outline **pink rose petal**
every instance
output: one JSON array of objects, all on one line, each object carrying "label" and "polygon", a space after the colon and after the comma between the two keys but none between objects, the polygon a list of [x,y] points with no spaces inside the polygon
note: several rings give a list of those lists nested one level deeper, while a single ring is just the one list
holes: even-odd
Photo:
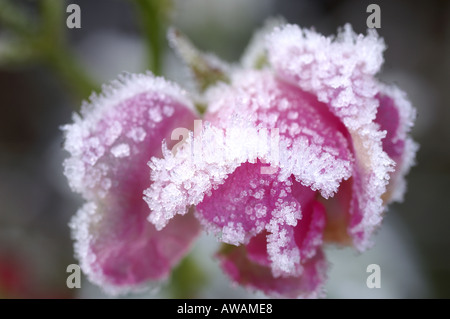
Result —
[{"label": "pink rose petal", "polygon": [[353,238],[353,244],[362,251],[371,245],[371,235],[381,222],[381,215],[385,207],[381,197],[385,193],[390,175],[394,170],[394,162],[383,149],[383,140],[386,134],[374,123],[379,105],[379,93],[385,88],[373,77],[379,70],[383,61],[382,53],[385,48],[383,40],[379,38],[374,30],[369,30],[368,36],[356,35],[348,24],[335,37],[325,37],[311,30],[303,30],[292,24],[277,29],[267,37],[267,47],[270,61],[276,73],[284,80],[294,84],[300,88],[317,96],[319,101],[324,102],[333,114],[340,118],[350,135],[356,160],[352,171],[352,196],[349,216],[333,220],[348,220],[348,232]]},{"label": "pink rose petal", "polygon": [[389,202],[392,201],[402,201],[406,188],[406,184],[405,177],[414,163],[416,153],[418,149],[418,146],[409,135],[409,133],[414,123],[416,112],[407,98],[405,93],[395,86],[390,87],[384,86],[378,96],[380,104],[375,122],[379,124],[381,130],[386,130],[387,134],[383,141],[383,149],[396,163],[396,167],[395,172],[391,173],[391,178],[384,199]]},{"label": "pink rose petal", "polygon": [[[175,156],[169,151],[163,159],[154,159],[151,164],[153,185],[144,192],[152,210],[150,220],[159,228],[164,227],[168,220],[177,214],[185,214],[187,206],[200,204],[205,195],[224,184],[228,176],[244,163],[255,163],[259,160],[265,163],[266,168],[278,177],[271,176],[262,178],[285,182],[293,175],[296,181],[315,190],[319,190],[324,197],[330,197],[338,188],[341,181],[350,177],[353,159],[348,142],[348,132],[335,116],[328,111],[327,107],[312,96],[291,85],[278,80],[270,72],[247,71],[235,75],[232,87],[220,86],[209,93],[210,109],[202,130],[197,136],[191,135]],[[278,132],[278,140],[272,136]],[[260,173],[265,176],[263,168]],[[206,220],[215,219],[209,216]]]},{"label": "pink rose petal", "polygon": [[152,224],[147,222],[148,208],[142,197],[143,190],[150,185],[147,161],[153,156],[161,156],[161,140],[170,137],[172,130],[179,126],[193,125],[194,115],[191,104],[181,89],[165,80],[148,75],[128,75],[115,82],[111,86],[103,88],[103,96],[92,96],[90,104],[83,105],[81,116],[75,115],[73,124],[67,125],[63,128],[66,135],[65,148],[72,155],[64,163],[65,173],[73,189],[81,193],[88,202],[81,208],[71,223],[75,240],[75,249],[83,270],[93,282],[113,293],[126,292],[151,280],[158,280],[167,277],[171,269],[182,257],[199,231],[198,224],[191,214],[174,220],[168,228],[162,232],[158,232]]},{"label": "pink rose petal", "polygon": [[383,40],[379,37],[374,29],[369,30],[367,36],[355,34],[348,23],[338,34],[337,37],[326,37],[312,30],[302,29],[295,25],[287,25],[277,29],[268,36],[266,45],[272,67],[282,78],[298,86],[305,91],[315,94],[319,101],[326,103],[332,112],[341,119],[349,129],[355,130],[362,126],[370,123],[374,120],[378,103],[375,96],[378,92],[378,84],[374,77],[379,70],[383,62],[382,54],[385,48]]},{"label": "pink rose petal", "polygon": [[317,251],[316,255],[301,266],[301,275],[297,276],[274,277],[270,267],[256,262],[249,258],[245,246],[225,246],[217,255],[220,261],[220,265],[224,272],[229,276],[231,280],[247,288],[260,290],[270,297],[289,298],[316,298],[324,295],[323,286],[326,276],[327,263],[321,250]]}]

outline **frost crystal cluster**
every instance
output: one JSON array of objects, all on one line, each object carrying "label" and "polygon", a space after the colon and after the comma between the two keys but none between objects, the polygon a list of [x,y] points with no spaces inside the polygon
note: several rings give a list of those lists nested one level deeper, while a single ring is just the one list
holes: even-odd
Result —
[{"label": "frost crystal cluster", "polygon": [[[413,163],[417,147],[409,135],[416,113],[400,88],[380,83],[375,76],[383,64],[384,43],[372,29],[366,36],[355,34],[347,24],[335,37],[325,37],[311,30],[304,30],[295,25],[283,25],[257,33],[239,67],[227,67],[215,57],[202,55],[196,66],[219,65],[223,76],[205,86],[205,90],[189,95],[177,85],[151,74],[123,75],[82,106],[81,114],[74,114],[73,123],[64,126],[65,148],[71,155],[64,161],[64,171],[73,190],[80,193],[86,201],[71,221],[77,257],[90,280],[114,294],[132,291],[168,277],[172,269],[187,252],[202,229],[214,234],[223,244],[216,256],[223,270],[234,282],[274,297],[322,297],[327,267],[323,246],[328,243],[354,246],[359,252],[371,247],[373,233],[380,226],[387,203],[401,200],[405,189],[404,178]],[[197,113],[195,106],[200,101],[207,106],[204,114]]]}]

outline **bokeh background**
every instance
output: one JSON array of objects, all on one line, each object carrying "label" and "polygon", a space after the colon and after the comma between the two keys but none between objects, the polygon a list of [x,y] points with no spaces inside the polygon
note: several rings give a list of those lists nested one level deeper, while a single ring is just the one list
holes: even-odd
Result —
[{"label": "bokeh background", "polygon": [[[171,5],[147,17],[142,13],[142,0],[0,0],[0,298],[93,298],[106,297],[99,288],[91,286],[83,277],[81,290],[66,288],[66,266],[75,262],[68,222],[81,203],[80,197],[71,192],[62,173],[62,162],[66,155],[61,146],[63,139],[60,126],[71,121],[72,114],[88,96],[91,89],[111,80],[123,71],[142,72],[155,66],[155,57],[149,50],[149,38],[156,35],[148,31],[148,19],[166,17],[166,24],[160,25],[160,57],[156,59],[160,73],[186,87],[190,86],[189,77],[182,63],[168,47],[163,35],[165,25],[175,25],[186,34],[200,49],[214,53],[226,61],[237,63],[252,34],[269,17],[284,17],[288,22],[314,28],[325,35],[334,34],[338,27],[350,22],[356,32],[366,33],[367,5],[375,2],[381,6],[381,28],[377,30],[386,41],[385,63],[379,77],[387,83],[396,83],[407,92],[418,113],[417,122],[412,134],[420,145],[416,165],[408,176],[408,190],[404,202],[390,207],[374,248],[363,255],[357,255],[352,250],[331,248],[326,251],[332,264],[327,287],[330,298],[450,298],[450,1],[438,0],[431,1],[237,0],[174,0]],[[263,297],[232,286],[220,272],[212,256],[216,246],[212,239],[204,235],[194,247],[190,259],[182,263],[183,272],[177,270],[156,294],[150,293],[127,297]],[[372,263],[380,264],[382,272],[382,288],[369,290],[366,285],[366,266]],[[65,8],[72,2],[81,7],[81,29],[67,29]]]}]

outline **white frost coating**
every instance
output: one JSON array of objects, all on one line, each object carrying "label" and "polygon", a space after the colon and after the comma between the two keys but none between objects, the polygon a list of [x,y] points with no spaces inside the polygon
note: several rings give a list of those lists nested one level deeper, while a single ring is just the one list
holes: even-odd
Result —
[{"label": "white frost coating", "polygon": [[234,245],[238,245],[244,242],[246,235],[246,233],[241,223],[235,222],[237,223],[231,222],[230,221],[227,225],[222,228],[222,236],[221,240],[222,242]]},{"label": "white frost coating", "polygon": [[[227,123],[231,117],[235,119],[241,117],[243,121],[254,122],[258,121],[262,123],[259,133],[261,134],[265,128],[268,135],[275,126],[281,135],[278,145],[269,145],[264,138],[254,139],[242,132],[237,132],[236,136],[246,136],[246,139],[236,138],[236,153],[241,152],[240,148],[248,146],[243,144],[254,145],[262,144],[259,149],[273,150],[274,146],[278,148],[278,153],[271,152],[273,163],[281,167],[280,180],[284,180],[292,174],[305,186],[309,186],[314,190],[320,190],[322,195],[326,198],[334,195],[342,179],[346,180],[351,176],[353,161],[352,154],[346,154],[351,158],[342,159],[332,147],[324,146],[324,138],[322,134],[326,135],[326,127],[320,132],[309,126],[313,115],[307,120],[300,118],[293,103],[286,98],[281,98],[281,102],[277,104],[273,102],[284,96],[277,88],[277,79],[269,72],[245,72],[234,72],[232,80],[234,87],[220,85],[207,91],[208,100],[213,101],[208,111],[212,114],[220,114],[219,122]],[[334,136],[330,137],[343,146],[348,144],[347,140],[340,132],[336,132]],[[285,121],[279,120],[281,112],[286,112],[288,120],[296,119],[289,124]],[[313,117],[319,123],[321,118]],[[267,112],[261,112],[267,108]],[[293,113],[297,113],[294,117]]]},{"label": "white frost coating", "polygon": [[[175,157],[167,148],[163,146],[163,159],[153,157],[149,163],[152,172],[151,177],[153,183],[144,193],[144,198],[152,211],[148,219],[159,229],[161,229],[177,214],[185,215],[187,206],[198,204],[203,198],[206,193],[216,186],[224,182],[225,178],[241,164],[252,157],[252,161],[256,161],[256,154],[249,154],[232,152],[228,147],[236,144],[236,140],[226,137],[222,129],[210,126],[206,122],[203,126],[203,135],[194,138],[192,133],[178,150]],[[193,149],[201,151],[194,154]]]},{"label": "white frost coating", "polygon": [[391,182],[395,183],[392,187],[393,191],[391,195],[390,202],[402,202],[407,188],[407,184],[405,176],[408,174],[412,166],[416,165],[416,154],[419,149],[419,146],[412,138],[408,137],[405,141],[405,143],[402,160],[401,164],[397,168],[395,175],[392,179],[395,179]]},{"label": "white frost coating", "polygon": [[134,127],[130,129],[126,136],[129,138],[131,138],[134,142],[138,143],[143,141],[145,139],[146,135],[146,134],[145,130],[141,127]]},{"label": "white frost coating", "polygon": [[105,136],[106,140],[105,142],[107,146],[111,146],[117,139],[122,133],[122,126],[118,121],[114,121],[114,122],[109,129],[105,132]]},{"label": "white frost coating", "polygon": [[[129,119],[129,123],[124,128],[124,123],[118,122],[128,117],[121,114],[115,114],[116,109],[131,99],[141,94],[149,94],[161,103],[166,103],[168,99],[173,103],[179,103],[194,111],[194,106],[185,92],[176,85],[161,78],[155,77],[150,73],[144,74],[133,74],[123,73],[118,79],[103,87],[100,95],[92,94],[89,102],[82,102],[81,115],[74,113],[73,118],[73,123],[61,127],[65,134],[64,148],[72,155],[64,161],[64,172],[69,182],[70,187],[75,191],[82,194],[85,199],[93,200],[107,191],[103,186],[103,180],[108,174],[108,165],[101,165],[108,160],[105,155],[112,154],[118,158],[130,155],[131,148],[123,145],[117,148],[111,149],[114,143],[120,144],[125,142],[138,143],[144,140],[147,134],[142,126],[147,124],[145,118]],[[164,116],[174,112],[168,105],[164,104],[163,110]],[[100,125],[106,126],[107,130],[101,132]],[[108,123],[103,121],[113,121]]]},{"label": "white frost coating", "polygon": [[298,182],[305,186],[309,187],[313,190],[318,190],[324,198],[332,197],[339,187],[342,180],[348,179],[351,175],[353,161],[347,161],[342,159],[316,144],[310,144],[307,139],[303,137],[299,137],[293,142],[287,139],[282,138],[280,141],[280,158],[281,168],[279,178],[280,182],[284,180],[292,174],[293,174]]},{"label": "white frost coating", "polygon": [[165,116],[170,117],[174,114],[174,109],[173,107],[168,105],[164,105],[162,111]]},{"label": "white frost coating", "polygon": [[355,178],[353,185],[353,199],[350,209],[351,214],[362,213],[362,220],[357,224],[350,227],[349,232],[357,238],[354,242],[355,246],[358,250],[363,251],[370,247],[373,243],[370,238],[374,231],[381,223],[383,210],[386,208],[381,197],[386,191],[386,187],[390,178],[389,173],[394,171],[395,162],[383,151],[381,141],[386,132],[378,130],[378,125],[372,123],[361,128],[355,132],[351,132],[353,142],[355,147],[356,163],[353,174]]},{"label": "white frost coating", "polygon": [[399,113],[400,120],[400,124],[393,141],[394,143],[398,140],[404,140],[408,138],[410,132],[416,118],[416,111],[411,104],[406,95],[407,94],[395,85],[387,86],[389,85],[380,85],[380,93],[386,95],[392,99]]},{"label": "white frost coating", "polygon": [[76,256],[80,262],[80,266],[85,274],[89,277],[90,280],[99,284],[104,282],[97,276],[98,269],[95,269],[95,255],[91,252],[89,243],[93,236],[90,228],[99,223],[102,215],[96,214],[97,209],[97,205],[91,201],[82,206],[71,220],[69,224],[72,231],[72,236],[75,241],[74,247]]},{"label": "white frost coating", "polygon": [[111,148],[111,153],[112,153],[114,157],[119,158],[128,157],[130,154],[130,148],[128,144],[122,143]]},{"label": "white frost coating", "polygon": [[405,176],[408,174],[411,168],[415,163],[415,159],[419,146],[409,135],[416,118],[416,109],[411,104],[406,95],[406,93],[394,85],[390,86],[382,85],[380,92],[386,95],[392,99],[399,113],[400,123],[393,140],[394,143],[400,140],[404,140],[405,144],[401,160],[397,165],[395,175],[390,183],[394,184],[390,188],[392,191],[390,202],[402,202],[406,191],[407,185]]},{"label": "white frost coating", "polygon": [[163,117],[161,113],[161,109],[160,111],[159,107],[157,107],[149,109],[149,115],[152,120],[157,123],[161,122],[163,118]]},{"label": "white frost coating", "polygon": [[[291,275],[301,270],[299,249],[286,240],[286,229],[294,227],[301,216],[299,207],[284,206],[291,185],[289,180],[292,175],[303,185],[320,192],[324,198],[333,196],[342,181],[351,177],[355,158],[346,150],[350,148],[346,137],[339,131],[320,126],[320,132],[317,127],[321,122],[321,117],[309,102],[296,95],[294,97],[278,86],[278,80],[268,71],[256,72],[237,72],[233,74],[232,86],[219,84],[206,93],[207,100],[212,101],[207,112],[215,120],[214,124],[204,122],[202,134],[191,134],[175,155],[165,149],[163,159],[153,158],[149,164],[152,171],[152,186],[144,192],[144,198],[152,211],[148,218],[158,229],[162,229],[175,214],[185,214],[188,206],[198,204],[215,189],[225,182],[228,176],[243,163],[255,163],[258,159],[274,168],[275,178],[273,187],[278,188],[275,183],[286,183],[286,188],[279,195],[274,188],[270,190],[273,202],[277,202],[275,209],[260,205],[245,210],[245,217],[234,218],[234,206],[225,207],[229,213],[228,224],[223,216],[216,216],[212,222],[196,211],[196,216],[205,228],[218,236],[221,241],[236,245],[248,243],[249,239],[268,227],[267,220],[272,221],[270,243],[274,275]],[[258,184],[266,182],[262,179],[258,181],[249,181],[249,189],[239,197],[251,196],[260,200],[264,194],[257,191]],[[232,221],[247,219],[245,232]],[[279,131],[278,139],[274,139],[272,129]],[[297,111],[301,111],[305,116],[300,117]],[[239,203],[239,198],[235,198],[235,203]],[[270,214],[268,219],[264,217]]]},{"label": "white frost coating", "polygon": [[[155,107],[165,108],[164,119],[173,114],[178,106],[185,106],[193,110],[192,104],[184,92],[176,85],[148,74],[145,75],[124,75],[110,85],[104,87],[101,96],[93,95],[89,104],[85,102],[82,107],[81,115],[74,114],[73,123],[63,127],[65,138],[64,148],[71,154],[64,162],[65,173],[73,190],[81,193],[87,202],[72,219],[70,224],[75,242],[75,251],[83,270],[91,281],[100,286],[110,294],[117,294],[142,291],[149,288],[148,281],[138,285],[118,284],[105,267],[105,260],[101,260],[108,252],[108,241],[117,239],[113,225],[121,222],[114,210],[123,207],[114,207],[117,196],[125,195],[119,202],[131,200],[122,185],[124,175],[128,178],[139,172],[140,167],[150,155],[158,153],[159,149],[144,148],[140,145],[150,140],[149,136],[158,136],[167,130],[163,122],[158,125],[149,117],[148,110]],[[135,183],[142,183],[138,177]],[[150,146],[157,143],[149,143]]]},{"label": "white frost coating", "polygon": [[272,149],[273,144],[268,137],[267,130],[260,126],[256,127],[249,121],[245,121],[236,117],[234,122],[230,122],[226,129],[216,127],[204,122],[202,133],[195,137],[191,134],[177,151],[175,156],[167,149],[163,148],[163,158],[153,157],[149,163],[152,172],[151,176],[152,184],[144,193],[144,198],[152,211],[148,218],[158,229],[162,229],[176,214],[185,215],[188,206],[200,203],[205,195],[213,189],[224,183],[227,176],[243,163],[255,163],[259,159],[277,168],[278,180],[283,183],[292,175],[304,185],[320,191],[324,197],[332,196],[337,190],[341,181],[350,177],[351,171],[351,162],[343,160],[316,145],[307,143],[301,138],[293,142],[285,137],[280,139],[279,148],[280,157]]},{"label": "white frost coating", "polygon": [[[360,250],[364,250],[371,245],[370,236],[381,221],[381,215],[385,207],[381,198],[385,192],[389,179],[389,172],[393,171],[395,164],[382,149],[382,141],[386,132],[380,132],[378,125],[373,123],[379,104],[376,95],[385,88],[373,77],[379,71],[383,61],[382,54],[385,48],[383,40],[379,38],[375,30],[369,30],[367,36],[357,35],[348,24],[334,37],[326,37],[311,30],[303,30],[294,25],[288,25],[277,29],[266,38],[269,57],[272,66],[280,77],[317,96],[318,100],[327,104],[331,112],[340,118],[351,134],[356,161],[352,174],[354,178],[351,212],[354,216],[361,215],[361,222],[353,223],[349,230],[354,237],[355,246]],[[404,124],[411,123],[411,113],[405,112]]]},{"label": "white frost coating", "polygon": [[194,111],[195,109],[186,91],[182,90],[179,86],[168,81],[161,77],[156,77],[150,72],[143,74],[136,74],[124,73],[119,75],[118,79],[113,81],[108,85],[102,85],[102,93],[98,95],[94,93],[89,98],[90,102],[84,102],[81,109],[81,113],[84,117],[88,116],[92,118],[92,122],[100,120],[106,109],[115,107],[119,103],[141,93],[148,92],[158,92],[159,94],[169,96]]},{"label": "white frost coating", "polygon": [[345,125],[350,129],[356,129],[374,120],[378,103],[374,96],[378,93],[378,85],[373,76],[378,72],[383,62],[382,52],[385,48],[384,42],[373,29],[369,30],[367,36],[357,35],[348,23],[338,34],[336,38],[332,37],[326,37],[312,30],[301,29],[295,25],[288,25],[278,28],[266,38],[269,57],[272,66],[283,78],[294,83],[304,90],[315,94],[320,101],[328,104],[332,112],[342,119]]},{"label": "white frost coating", "polygon": [[[276,219],[272,219],[270,223],[265,227],[270,232],[267,236],[267,250],[269,257],[271,260],[271,270],[274,277],[287,276],[300,276],[303,270],[300,264],[300,253],[299,248],[291,243],[293,239],[291,235],[287,233],[289,228],[282,227],[283,223]],[[293,232],[290,228],[289,231]]]},{"label": "white frost coating", "polygon": [[95,234],[98,234],[97,228],[101,227],[102,215],[97,206],[94,202],[88,202],[84,204],[72,218],[69,224],[71,231],[72,237],[75,242],[74,247],[76,258],[79,260],[81,269],[91,282],[99,286],[106,293],[114,296],[131,293],[141,293],[150,289],[156,289],[157,283],[150,284],[147,282],[140,285],[121,285],[120,287],[110,283],[107,277],[103,275],[101,270],[96,262],[96,256],[91,249],[92,242],[96,240]]},{"label": "white frost coating", "polygon": [[[302,219],[301,208],[297,202],[283,202],[276,204],[277,208],[272,213],[272,217],[270,221],[265,227],[268,232],[267,239],[267,250],[271,263],[272,274],[276,277],[285,276],[299,276],[303,272],[301,256],[299,247],[294,243],[293,226],[297,226],[297,221]],[[311,250],[312,255],[306,257],[311,257],[315,254],[317,246],[311,246]],[[321,236],[320,232],[309,231],[308,234],[318,234],[319,238]]]},{"label": "white frost coating", "polygon": [[69,185],[72,190],[76,190],[81,192],[81,186],[84,182],[85,171],[86,171],[84,162],[79,158],[75,157],[71,157],[64,161],[64,175],[67,177]]}]

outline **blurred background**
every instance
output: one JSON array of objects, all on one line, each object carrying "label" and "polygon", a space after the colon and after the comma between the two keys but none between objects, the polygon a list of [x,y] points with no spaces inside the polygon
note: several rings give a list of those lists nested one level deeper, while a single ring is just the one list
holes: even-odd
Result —
[{"label": "blurred background", "polygon": [[[409,96],[419,115],[412,134],[420,146],[416,165],[408,176],[408,190],[404,202],[390,207],[373,249],[360,256],[350,250],[330,248],[326,251],[332,264],[327,289],[330,298],[450,298],[450,1],[438,0],[431,1],[287,0],[100,0],[0,0],[0,298],[106,298],[98,287],[93,287],[83,278],[81,289],[70,289],[66,287],[67,266],[75,262],[68,222],[83,200],[71,192],[62,173],[62,162],[66,155],[61,146],[63,140],[60,126],[71,121],[71,117],[92,90],[113,79],[122,71],[141,72],[150,69],[187,87],[191,85],[183,64],[167,46],[165,31],[168,25],[176,25],[202,50],[214,53],[226,61],[237,63],[252,34],[268,17],[284,17],[288,22],[315,29],[326,35],[335,34],[338,27],[350,22],[356,32],[366,33],[367,6],[374,2],[381,7],[381,28],[377,30],[386,41],[385,63],[379,77],[387,83],[397,83]],[[215,247],[214,241],[204,235],[195,246],[189,261],[182,262],[183,271],[176,270],[172,278],[157,293],[129,297],[262,297],[231,285],[221,273],[212,257]],[[373,263],[380,264],[382,273],[380,290],[366,287],[366,266]],[[81,7],[81,28],[70,29],[66,28],[66,6],[73,2]]]}]

